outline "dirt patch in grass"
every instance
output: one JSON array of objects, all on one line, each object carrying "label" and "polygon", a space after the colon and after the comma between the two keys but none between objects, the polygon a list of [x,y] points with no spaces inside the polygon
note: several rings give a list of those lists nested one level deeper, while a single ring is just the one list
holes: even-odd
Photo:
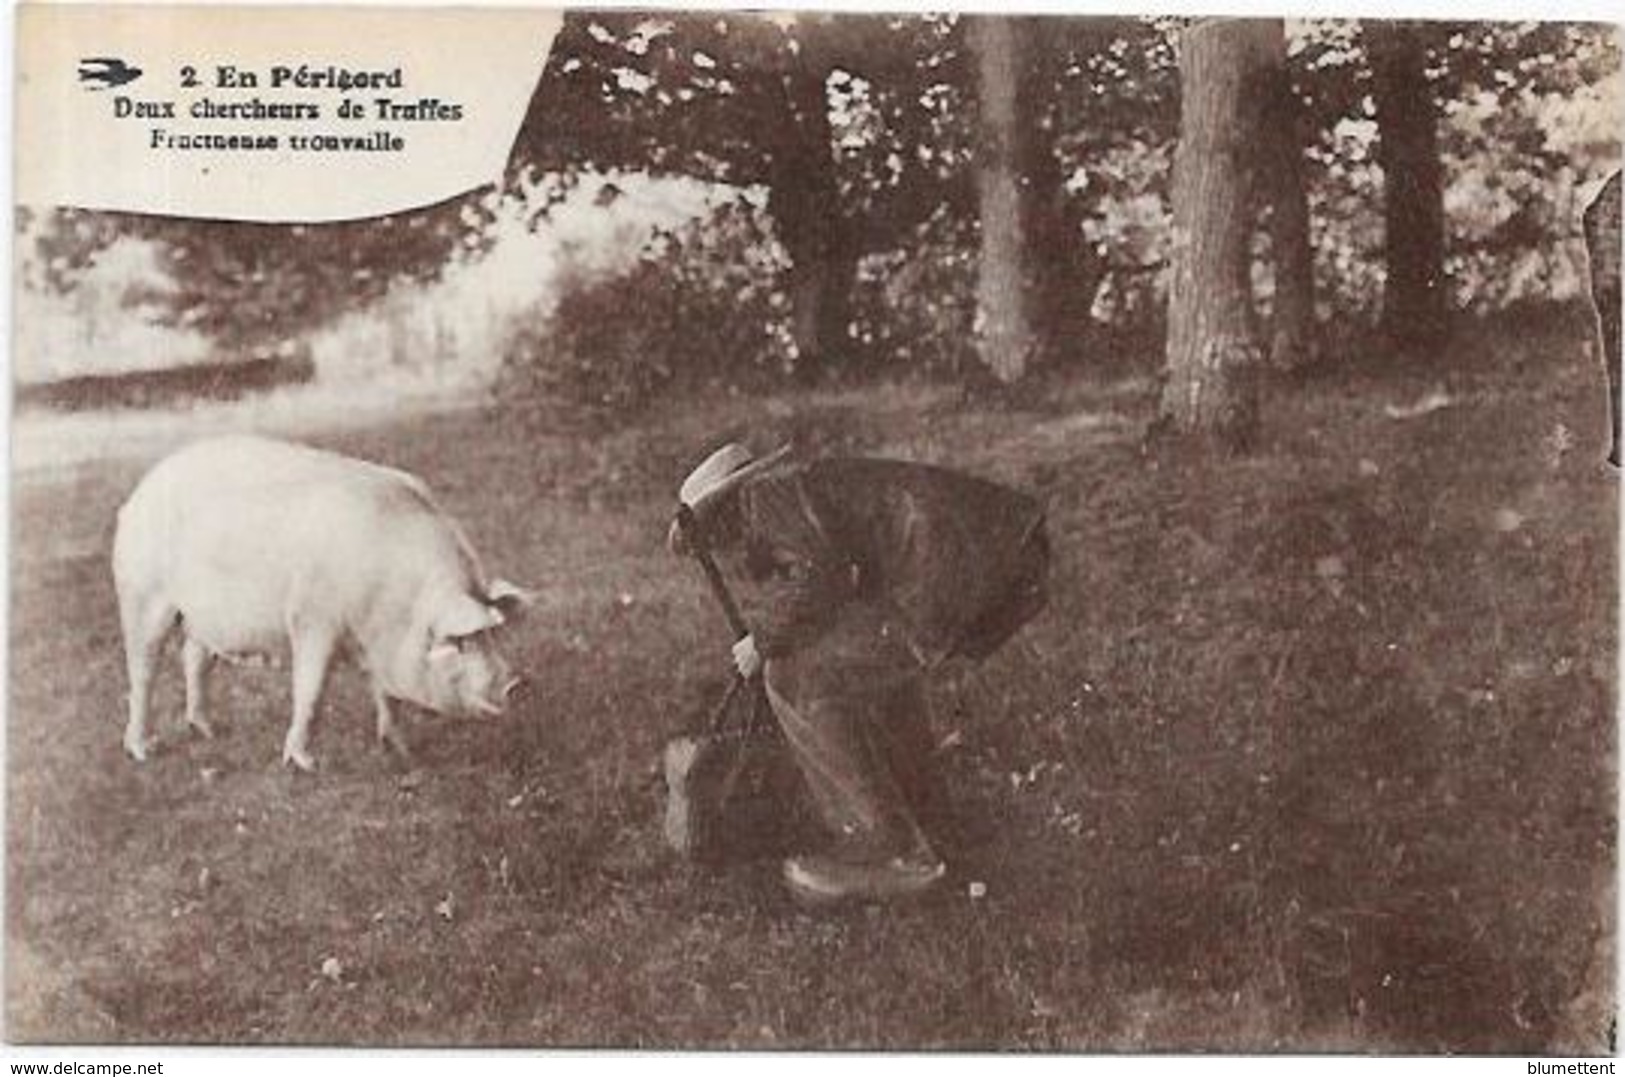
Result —
[{"label": "dirt patch in grass", "polygon": [[[158,703],[173,723],[162,751],[144,768],[121,758],[122,665],[105,558],[113,510],[147,461],[107,459],[14,486],[7,799],[7,1030],[16,1041],[1190,1050],[1319,1049],[1582,1053],[1608,1049],[1613,998],[1615,480],[1601,469],[1601,389],[1576,318],[1473,337],[1425,373],[1325,377],[1271,388],[1267,440],[1243,461],[1140,443],[1150,383],[1059,378],[1041,400],[982,405],[942,389],[852,390],[664,406],[635,427],[583,432],[534,417],[466,412],[310,439],[419,471],[465,524],[489,563],[547,596],[518,642],[544,693],[532,723],[414,725],[420,766],[406,773],[370,748],[365,690],[352,672],[335,676],[317,736],[324,772],[308,780],[276,765],[289,692],[281,670],[224,670],[213,687],[225,735],[203,743],[178,732],[179,674],[168,669]],[[991,661],[935,685],[937,756],[953,801],[939,820],[954,871],[939,894],[908,908],[809,916],[781,896],[773,863],[711,873],[677,862],[660,847],[658,752],[720,680],[727,634],[699,579],[660,549],[672,491],[690,464],[724,435],[934,460],[1034,487],[1048,499],[1058,560],[1052,609]]]}]

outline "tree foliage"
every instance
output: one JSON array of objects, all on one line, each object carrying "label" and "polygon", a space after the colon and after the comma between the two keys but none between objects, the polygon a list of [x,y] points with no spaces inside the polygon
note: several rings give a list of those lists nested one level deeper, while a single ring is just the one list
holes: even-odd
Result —
[{"label": "tree foliage", "polygon": [[158,311],[164,324],[201,331],[225,351],[254,350],[318,327],[336,315],[363,306],[384,294],[397,280],[431,280],[454,258],[475,253],[484,245],[489,195],[476,194],[410,213],[332,224],[286,225],[183,219],[66,209],[53,210],[51,226],[33,230],[38,249],[32,254],[47,287],[63,290],[121,235],[154,241],[167,279],[131,290],[125,302]]},{"label": "tree foliage", "polygon": [[[1425,53],[1423,72],[1439,120],[1438,139],[1445,199],[1445,273],[1452,306],[1483,310],[1536,296],[1554,286],[1553,254],[1574,231],[1573,189],[1579,181],[1603,175],[1619,153],[1617,134],[1589,142],[1561,137],[1565,125],[1610,131],[1620,103],[1595,98],[1587,124],[1573,125],[1565,106],[1619,76],[1619,42],[1609,27],[1581,23],[1437,21],[1407,25]],[[1357,318],[1375,313],[1382,285],[1384,176],[1376,158],[1376,110],[1366,25],[1345,21],[1318,20],[1297,24],[1289,40],[1289,66],[1311,133],[1307,178],[1316,220],[1317,287],[1325,296],[1321,317]]]},{"label": "tree foliage", "polygon": [[[777,330],[736,335],[761,350],[751,368],[777,369],[781,341],[831,340],[831,324],[864,369],[969,368],[976,280],[975,87],[963,20],[955,16],[685,14],[570,11],[549,55],[511,161],[507,199],[564,188],[590,172],[634,171],[715,180],[770,194],[748,270],[770,305],[736,309],[776,320]],[[1180,104],[1177,36],[1186,21],[1172,18],[1045,18],[1029,55],[1027,117],[1045,150],[1024,164],[1047,218],[1036,230],[1046,325],[1061,326],[1057,362],[1095,361],[1087,337],[1100,325],[1159,327],[1169,265],[1169,186]],[[1489,308],[1553,290],[1566,277],[1556,254],[1578,215],[1571,191],[1618,152],[1608,124],[1557,124],[1552,117],[1619,74],[1619,43],[1607,27],[1560,23],[1456,22],[1419,24],[1427,89],[1436,108],[1446,215],[1445,270],[1452,305]],[[493,193],[386,219],[333,226],[255,226],[59,211],[38,235],[47,287],[67,288],[113,237],[132,234],[160,244],[169,280],[141,302],[232,347],[300,333],[343,311],[364,306],[401,278],[432,279],[447,262],[482,249]],[[1287,73],[1306,145],[1302,153],[1318,318],[1371,322],[1382,294],[1384,175],[1376,156],[1375,106],[1367,36],[1358,22],[1289,22]],[[831,264],[851,288],[822,314],[822,332],[795,331],[796,289],[796,263]],[[687,244],[683,272],[731,280],[741,269],[712,260],[735,247],[729,242]],[[828,186],[813,184],[800,206],[786,200],[820,139],[827,140]],[[549,209],[545,192],[532,205],[538,228]],[[664,253],[646,260],[677,271]]]}]

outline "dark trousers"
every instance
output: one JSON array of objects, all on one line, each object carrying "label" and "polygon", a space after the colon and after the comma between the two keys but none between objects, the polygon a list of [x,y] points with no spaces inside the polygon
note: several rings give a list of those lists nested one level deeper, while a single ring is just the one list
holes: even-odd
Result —
[{"label": "dark trousers", "polygon": [[767,660],[764,678],[770,703],[804,776],[815,809],[832,838],[834,855],[862,861],[931,854],[931,845],[919,819],[920,806],[935,799],[927,764],[933,748],[923,674],[897,625],[874,606],[860,605],[844,610],[826,632],[791,655]]}]

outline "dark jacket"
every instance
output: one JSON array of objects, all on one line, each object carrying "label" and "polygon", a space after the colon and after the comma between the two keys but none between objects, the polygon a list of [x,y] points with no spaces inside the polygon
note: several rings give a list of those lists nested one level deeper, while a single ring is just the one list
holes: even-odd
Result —
[{"label": "dark jacket", "polygon": [[747,573],[765,583],[750,624],[760,652],[768,657],[789,653],[824,629],[852,602],[879,602],[901,618],[915,659],[926,668],[956,655],[980,658],[993,650],[1042,607],[1049,554],[1041,505],[1028,494],[939,467],[879,459],[830,458],[804,462],[788,460],[745,481],[739,489],[740,526]]}]

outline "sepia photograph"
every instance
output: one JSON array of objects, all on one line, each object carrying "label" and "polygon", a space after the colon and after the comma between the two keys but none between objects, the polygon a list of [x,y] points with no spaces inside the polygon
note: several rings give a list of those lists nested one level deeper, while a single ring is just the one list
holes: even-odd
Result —
[{"label": "sepia photograph", "polygon": [[1613,1056],[1617,1037],[1621,142],[1625,115],[1621,26],[1581,21],[786,11],[238,8],[228,30],[216,9],[23,5],[17,16],[8,652],[4,766],[4,1039],[11,1046],[426,1048],[671,1051]]}]

